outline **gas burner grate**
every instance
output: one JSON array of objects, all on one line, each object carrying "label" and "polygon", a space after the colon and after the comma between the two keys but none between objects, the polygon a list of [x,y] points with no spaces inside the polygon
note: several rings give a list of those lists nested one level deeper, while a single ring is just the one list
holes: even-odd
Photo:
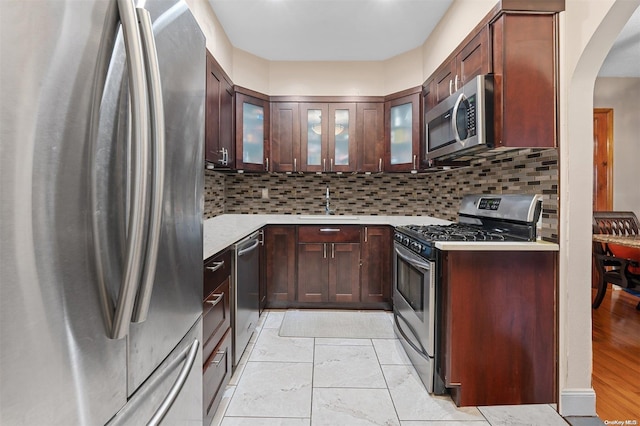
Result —
[{"label": "gas burner grate", "polygon": [[417,225],[409,225],[405,227],[407,229],[418,235],[420,239],[427,241],[508,241],[512,240],[509,235],[502,232],[498,229],[492,229],[490,230],[470,225],[456,223],[448,225],[427,225],[423,226]]}]

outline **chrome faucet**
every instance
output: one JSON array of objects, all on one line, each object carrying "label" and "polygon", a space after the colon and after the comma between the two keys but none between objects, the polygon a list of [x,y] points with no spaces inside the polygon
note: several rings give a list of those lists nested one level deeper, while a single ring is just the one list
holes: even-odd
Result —
[{"label": "chrome faucet", "polygon": [[326,193],[325,202],[326,200],[325,207],[325,215],[332,215],[336,213],[330,209],[330,191],[328,185],[326,188]]}]

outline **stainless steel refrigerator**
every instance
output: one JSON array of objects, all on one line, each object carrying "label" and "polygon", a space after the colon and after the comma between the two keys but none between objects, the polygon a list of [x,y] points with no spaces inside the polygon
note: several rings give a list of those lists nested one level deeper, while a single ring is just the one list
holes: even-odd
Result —
[{"label": "stainless steel refrigerator", "polygon": [[203,164],[205,73],[205,38],[183,0],[72,0],[0,0],[0,184],[0,425],[202,424],[202,378],[201,361]]}]

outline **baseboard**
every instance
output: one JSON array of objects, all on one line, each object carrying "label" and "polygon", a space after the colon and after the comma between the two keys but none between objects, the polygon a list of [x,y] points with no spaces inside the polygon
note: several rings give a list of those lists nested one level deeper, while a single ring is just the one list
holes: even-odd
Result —
[{"label": "baseboard", "polygon": [[560,414],[565,417],[568,416],[596,416],[596,395],[594,389],[590,388],[583,388],[579,389],[565,389],[561,391],[559,408],[560,406]]}]

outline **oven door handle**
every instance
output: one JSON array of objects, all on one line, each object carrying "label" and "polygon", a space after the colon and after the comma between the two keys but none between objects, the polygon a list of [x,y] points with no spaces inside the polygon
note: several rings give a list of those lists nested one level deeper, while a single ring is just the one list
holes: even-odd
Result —
[{"label": "oven door handle", "polygon": [[416,346],[416,345],[412,340],[405,332],[400,324],[401,320],[411,331],[414,336],[416,336],[415,332],[409,323],[400,315],[396,312],[395,316],[395,320],[397,323],[397,330],[402,336],[405,342],[408,344],[417,352],[428,356],[428,352],[423,346],[420,341],[416,337],[417,342],[420,347]]},{"label": "oven door handle", "polygon": [[417,267],[421,268],[425,270],[430,270],[431,266],[429,262],[424,262],[414,258],[412,258],[404,254],[397,248],[395,248],[395,251],[399,257],[413,265]]}]

